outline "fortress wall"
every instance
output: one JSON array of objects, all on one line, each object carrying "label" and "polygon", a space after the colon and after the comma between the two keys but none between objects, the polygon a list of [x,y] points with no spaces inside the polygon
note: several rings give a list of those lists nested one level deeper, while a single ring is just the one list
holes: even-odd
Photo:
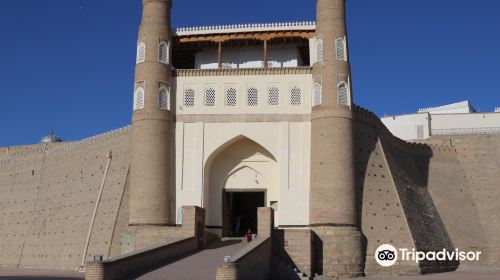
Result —
[{"label": "fortress wall", "polygon": [[403,264],[400,260],[394,267],[381,269],[374,261],[373,254],[378,246],[385,243],[392,244],[396,247],[423,250],[439,250],[443,248],[453,248],[450,240],[427,188],[427,179],[429,159],[432,154],[430,147],[425,145],[405,142],[393,136],[375,115],[359,107],[354,107],[357,122],[355,128],[358,144],[358,180],[363,188],[362,219],[362,229],[367,238],[367,253],[365,273],[369,274],[414,274],[418,272],[433,272],[454,269],[457,264],[451,263],[420,263],[418,268],[415,263],[407,262]]},{"label": "fortress wall", "polygon": [[[455,247],[467,251],[482,251],[480,262],[462,262],[461,266],[480,266],[497,265],[500,261],[500,192],[498,180],[498,176],[500,169],[500,136],[490,135],[470,135],[472,136],[434,137],[426,142],[433,146],[434,154],[430,164],[429,181],[429,190],[434,200]],[[441,148],[444,144],[449,145],[447,149]]]},{"label": "fortress wall", "polygon": [[129,179],[130,173],[128,173],[124,190],[122,196],[115,224],[111,241],[111,245],[109,251],[109,256],[110,258],[118,256],[127,253],[123,251],[123,248],[127,248],[131,246],[130,244],[123,244],[128,241],[123,239],[123,236],[128,230],[129,215],[128,217],[129,209],[129,191],[128,193],[129,185]]},{"label": "fortress wall", "polygon": [[[112,232],[112,236],[110,240],[109,254],[107,256],[110,258],[130,253],[137,250],[141,250],[153,247],[161,243],[174,242],[192,236],[192,229],[181,226],[129,226],[129,215],[128,217],[129,209],[129,174],[127,174],[127,179],[122,194],[121,200],[115,221],[114,228]],[[189,219],[183,221],[183,224],[189,223]]]},{"label": "fortress wall", "polygon": [[[438,211],[429,192],[427,184],[427,174],[429,166],[429,156],[413,155],[401,151],[387,143],[384,147],[386,152],[386,157],[404,209],[407,220],[415,242],[415,249],[422,251],[439,251],[445,248],[450,251],[454,250],[453,244],[441,219]],[[432,262],[424,261],[419,264],[422,273],[455,270],[459,262]]]},{"label": "fortress wall", "polygon": [[42,163],[44,155],[43,151],[36,153],[32,153],[21,158],[10,158],[0,165],[0,264],[7,266],[15,266],[19,263],[21,251],[24,243],[25,238],[31,227],[31,220],[39,185],[41,178]]},{"label": "fortress wall", "polygon": [[[120,207],[123,202],[125,187],[127,181],[130,163],[129,157],[130,147],[128,134],[121,139],[116,139],[117,141],[111,144],[111,149],[113,156],[109,169],[107,178],[97,215],[91,235],[87,256],[87,260],[91,260],[95,254],[101,254],[106,258],[110,257],[111,245],[113,234],[118,232],[115,228],[117,225],[117,219]],[[128,214],[124,221],[120,220],[119,230],[128,224]]]},{"label": "fortress wall", "polygon": [[457,147],[457,151],[459,151],[459,159],[465,171],[471,189],[473,202],[470,204],[477,208],[479,214],[479,219],[487,239],[486,248],[483,257],[483,264],[493,265],[497,266],[500,262],[500,185],[499,181],[500,167],[500,136],[486,136],[458,137],[452,140],[452,144]]},{"label": "fortress wall", "polygon": [[13,158],[17,158],[25,156],[28,156],[33,154],[40,153],[46,149],[56,149],[63,146],[75,146],[78,142],[72,143],[74,142],[55,142],[53,143],[42,143],[38,144],[17,146],[7,147],[0,147],[0,166],[8,164]]},{"label": "fortress wall", "polygon": [[418,265],[414,262],[399,262],[390,268],[382,268],[376,262],[373,255],[378,246],[384,244],[391,244],[397,247],[405,247],[414,248],[414,243],[396,187],[392,178],[391,171],[384,157],[384,151],[379,140],[376,129],[367,125],[358,122],[355,128],[357,155],[357,183],[362,195],[360,209],[361,207],[361,226],[367,240],[367,244],[365,268],[365,273],[367,276],[376,275],[407,274],[412,275],[418,273]]},{"label": "fortress wall", "polygon": [[52,145],[44,149],[38,149],[44,145],[32,145],[33,152],[21,151],[14,153],[12,148],[7,159],[0,167],[0,236],[6,236],[0,240],[0,263],[11,266],[70,269],[76,269],[80,264],[91,219],[107,162],[107,154],[111,150],[113,154],[91,237],[87,259],[98,253],[108,257],[113,232],[129,165],[129,146],[128,127],[87,139],[80,142]]}]

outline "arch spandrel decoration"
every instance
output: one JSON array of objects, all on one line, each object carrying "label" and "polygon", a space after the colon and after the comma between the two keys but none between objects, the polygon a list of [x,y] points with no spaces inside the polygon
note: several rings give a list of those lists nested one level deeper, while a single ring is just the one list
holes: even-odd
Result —
[{"label": "arch spandrel decoration", "polygon": [[250,140],[263,147],[272,157],[276,162],[279,157],[278,155],[278,151],[274,149],[269,144],[262,141],[259,141],[253,137],[249,136],[245,134],[239,134],[235,136],[230,136],[226,137],[220,141],[215,142],[212,146],[214,148],[208,148],[206,151],[207,156],[204,161],[204,166],[210,165],[210,164],[217,155],[231,145],[245,138]]},{"label": "arch spandrel decoration", "polygon": [[223,188],[227,190],[236,191],[242,189],[248,190],[251,189],[255,190],[260,189],[265,189],[267,188],[264,176],[257,170],[247,165],[242,165],[244,166],[237,167],[226,176]]}]

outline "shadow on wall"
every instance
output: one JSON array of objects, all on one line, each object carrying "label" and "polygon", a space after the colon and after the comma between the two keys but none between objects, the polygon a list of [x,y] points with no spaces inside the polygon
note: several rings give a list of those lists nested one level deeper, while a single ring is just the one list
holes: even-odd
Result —
[{"label": "shadow on wall", "polygon": [[[313,266],[313,275],[317,274],[319,275],[323,275],[323,267],[324,249],[323,240],[322,242],[321,238],[312,231],[312,240],[313,256],[314,256],[312,264]],[[363,258],[366,258],[367,244],[367,240],[366,236],[362,233],[362,242]],[[364,272],[364,268],[363,266],[363,270]]]},{"label": "shadow on wall", "polygon": [[[433,155],[412,154],[383,144],[387,160],[392,173],[397,175],[393,177],[404,211],[409,218],[408,223],[411,232],[415,242],[415,246],[418,251],[439,251],[445,249],[453,252],[455,248],[442,220],[428,189],[429,177],[428,179],[430,159]],[[429,261],[425,260],[419,263],[420,270],[422,274],[451,271],[458,269],[459,261]]]},{"label": "shadow on wall", "polygon": [[[328,253],[321,238],[313,230],[274,229],[273,234],[273,251],[274,263],[272,267],[272,279],[276,280],[301,279],[297,277],[298,273],[305,276],[311,277],[324,274],[323,264],[324,257],[327,257]],[[363,252],[366,252],[366,238],[363,234],[363,245],[362,243]]]},{"label": "shadow on wall", "polygon": [[308,276],[312,276],[314,272],[310,270],[314,267],[313,263],[314,259],[312,246],[312,242],[308,242],[311,240],[302,240],[307,243],[299,245],[301,252],[300,253],[300,257],[292,256],[287,251],[291,249],[293,251],[298,247],[292,249],[293,245],[297,245],[299,244],[288,244],[292,241],[286,239],[284,229],[274,229],[272,235],[273,240],[272,243],[272,253],[273,257],[271,269],[271,279],[276,280],[298,280],[302,279],[298,275],[298,271]]}]

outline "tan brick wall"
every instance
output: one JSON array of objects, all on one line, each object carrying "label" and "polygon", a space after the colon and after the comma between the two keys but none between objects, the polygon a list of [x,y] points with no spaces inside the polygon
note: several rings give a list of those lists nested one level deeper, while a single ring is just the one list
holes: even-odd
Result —
[{"label": "tan brick wall", "polygon": [[[426,173],[428,172],[430,158],[426,156],[411,155],[388,145],[383,145],[387,160],[406,216],[409,227],[415,242],[415,248],[420,251],[437,251],[445,249],[451,251],[455,249],[444,225],[439,215],[438,211],[428,190],[427,179]],[[459,262],[438,262],[432,263],[427,261],[419,262],[420,270],[423,273],[455,270]]]},{"label": "tan brick wall", "polygon": [[128,214],[129,210],[128,203],[129,202],[128,198],[130,178],[130,173],[129,171],[127,178],[124,190],[122,196],[120,206],[118,212],[112,237],[110,250],[109,257],[114,257],[131,251],[127,250],[123,251],[122,248],[129,248],[131,244],[123,244],[130,241],[122,239],[125,233],[128,232]]},{"label": "tan brick wall", "polygon": [[159,226],[133,226],[128,228],[128,230],[122,237],[123,242],[124,242],[121,253],[123,254],[133,252],[131,251],[146,249],[154,246],[158,244],[163,243],[172,242],[184,238],[192,236],[189,231],[187,231],[181,227]]},{"label": "tan brick wall", "polygon": [[345,0],[316,0],[316,28],[315,39],[322,42],[322,58],[313,64],[313,82],[320,84],[322,89],[321,105],[312,107],[311,120],[310,204],[310,224],[345,224],[353,226],[359,226],[358,215],[356,205],[356,194],[354,168],[353,125],[351,107],[338,104],[338,84],[343,81],[349,83],[350,75],[350,67],[347,59],[337,59],[336,40],[340,38],[346,38]]},{"label": "tan brick wall", "polygon": [[238,267],[234,264],[229,265],[217,268],[216,276],[216,280],[235,280],[239,279],[238,276]]},{"label": "tan brick wall", "polygon": [[87,233],[107,162],[107,154],[111,150],[113,154],[90,240],[87,258],[91,259],[94,254],[102,254],[106,258],[109,254],[111,241],[129,164],[129,144],[128,127],[79,142],[50,145],[47,154],[41,149],[44,145],[35,145],[30,148],[12,149],[6,162],[2,162],[0,168],[0,233],[3,237],[0,241],[0,263],[9,266],[55,268],[76,270],[80,263],[84,250]]},{"label": "tan brick wall", "polygon": [[[427,142],[430,146],[408,143],[395,138],[388,131],[374,114],[355,106],[357,123],[356,128],[357,164],[358,187],[363,190],[362,213],[362,228],[368,240],[366,270],[367,274],[395,274],[436,272],[455,269],[457,262],[423,262],[416,268],[414,264],[404,265],[400,263],[390,269],[382,269],[374,263],[372,254],[379,244],[394,242],[397,246],[415,248],[419,250],[436,250],[460,248],[462,250],[481,250],[483,254],[480,262],[462,262],[461,266],[482,266],[498,263],[498,226],[500,222],[497,216],[491,214],[498,212],[498,204],[492,203],[500,198],[495,186],[495,175],[500,165],[498,160],[500,136],[471,136],[434,138]],[[394,234],[399,231],[400,235]]]},{"label": "tan brick wall", "polygon": [[455,247],[468,251],[482,251],[480,262],[461,262],[461,267],[494,266],[500,263],[500,212],[500,192],[498,180],[498,170],[500,170],[500,135],[472,135],[470,136],[436,137],[427,142],[433,146],[433,156],[430,162],[429,179],[429,191],[432,196],[440,215],[446,227]]},{"label": "tan brick wall", "polygon": [[353,227],[316,226],[311,228],[315,235],[313,243],[315,260],[315,271],[321,275],[332,277],[358,277],[362,275],[363,271],[363,265],[365,261],[364,250],[364,241],[361,231]]},{"label": "tan brick wall", "polygon": [[427,187],[427,174],[432,151],[420,145],[410,144],[394,138],[373,114],[362,111],[357,116],[359,121],[356,126],[357,158],[358,164],[357,169],[358,187],[363,190],[362,204],[362,229],[367,238],[367,248],[365,270],[366,275],[409,274],[416,274],[422,272],[436,272],[456,269],[456,263],[421,263],[417,266],[414,262],[400,262],[389,268],[383,268],[376,264],[373,255],[377,247],[382,244],[389,243],[398,248],[407,248],[427,251],[432,250],[453,249],[453,245],[435,207]]},{"label": "tan brick wall", "polygon": [[313,232],[309,229],[280,229],[278,230],[274,230],[273,235],[273,256],[286,263],[295,265],[299,271],[309,276],[313,276],[314,261],[315,259],[312,246],[313,242]]},{"label": "tan brick wall", "polygon": [[270,237],[273,229],[274,229],[274,212],[272,208],[266,207],[259,207],[257,212],[258,222],[257,229],[257,233],[261,236],[266,237]]},{"label": "tan brick wall", "polygon": [[121,254],[129,253],[136,250],[140,250],[150,248],[162,243],[172,242],[189,237],[198,236],[200,243],[206,237],[204,233],[204,226],[205,210],[202,208],[194,206],[183,206],[183,224],[180,226],[129,226],[121,236],[121,246],[122,244]]},{"label": "tan brick wall", "polygon": [[[205,209],[193,206],[184,206],[183,209],[184,224],[180,227],[142,226],[131,226],[125,234],[123,240],[128,240],[129,244],[122,244],[122,251],[130,250],[122,255],[100,262],[87,262],[86,279],[101,280],[121,279],[125,275],[135,275],[147,272],[156,266],[183,255],[198,250],[203,246]],[[199,229],[198,225],[203,225]]]},{"label": "tan brick wall", "polygon": [[134,110],[132,116],[131,155],[131,178],[129,196],[129,224],[140,225],[171,225],[175,223],[175,214],[174,150],[174,133],[173,126],[175,106],[170,105],[171,110],[164,110],[159,107],[159,101],[160,83],[166,84],[170,91],[169,104],[173,104],[173,87],[171,71],[172,66],[158,61],[159,47],[159,42],[166,40],[172,42],[172,37],[170,25],[170,14],[172,2],[168,0],[142,1],[142,17],[138,34],[138,41],[145,44],[145,60],[135,66],[134,91],[139,87],[138,83],[142,83],[144,91],[144,108]]},{"label": "tan brick wall", "polygon": [[382,268],[375,262],[374,255],[376,248],[382,244],[391,244],[397,247],[403,247],[412,248],[415,246],[412,235],[408,226],[402,204],[397,193],[396,187],[392,179],[392,175],[384,157],[385,154],[381,148],[376,131],[367,127],[358,127],[356,133],[358,166],[357,164],[358,186],[363,192],[361,210],[362,230],[367,239],[365,271],[365,275],[384,275],[397,274],[402,275],[406,274],[413,275],[418,273],[418,265],[414,262],[399,262],[391,268]]}]

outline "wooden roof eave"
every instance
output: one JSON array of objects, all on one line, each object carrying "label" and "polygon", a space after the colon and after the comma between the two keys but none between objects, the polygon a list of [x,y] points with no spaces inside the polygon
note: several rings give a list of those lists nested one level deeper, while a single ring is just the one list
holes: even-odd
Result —
[{"label": "wooden roof eave", "polygon": [[308,31],[300,30],[302,31],[287,31],[265,32],[254,32],[240,33],[218,34],[210,34],[190,35],[174,37],[174,40],[178,43],[187,43],[209,41],[218,43],[223,42],[235,40],[258,40],[262,41],[275,39],[282,38],[297,38],[309,39],[314,37],[315,33],[316,32],[312,30]]}]

